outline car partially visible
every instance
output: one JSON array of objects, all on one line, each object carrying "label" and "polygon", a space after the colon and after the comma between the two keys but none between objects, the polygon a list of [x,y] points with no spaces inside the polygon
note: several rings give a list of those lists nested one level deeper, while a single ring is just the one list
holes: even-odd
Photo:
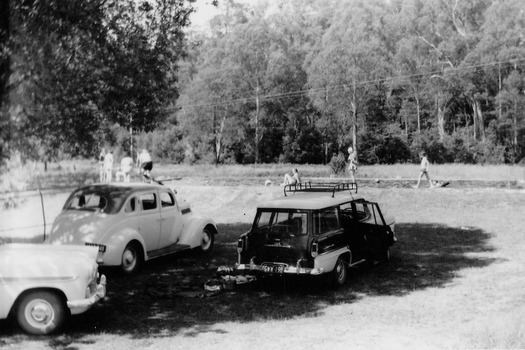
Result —
[{"label": "car partially visible", "polygon": [[185,250],[194,248],[206,253],[212,250],[217,232],[217,227],[212,219],[194,214],[188,202],[178,201],[173,190],[166,186],[146,183],[105,183],[80,187],[71,193],[53,224],[50,234],[46,238],[46,242],[53,245],[64,245],[77,244],[97,247],[99,251],[97,262],[102,265],[120,267],[124,273],[134,273],[144,261]]},{"label": "car partially visible", "polygon": [[70,315],[81,314],[106,297],[106,277],[99,274],[96,259],[98,251],[96,247],[78,246],[54,246],[38,244],[6,243],[0,240],[0,319],[13,318],[24,331],[31,334],[44,335],[58,331]]}]

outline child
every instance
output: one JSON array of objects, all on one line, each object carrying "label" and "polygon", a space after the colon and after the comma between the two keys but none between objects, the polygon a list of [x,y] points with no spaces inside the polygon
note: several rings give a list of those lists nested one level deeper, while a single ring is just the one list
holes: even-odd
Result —
[{"label": "child", "polygon": [[429,183],[430,188],[434,187],[430,178],[428,174],[429,161],[428,161],[426,153],[424,151],[420,153],[420,156],[421,162],[420,167],[421,171],[418,180],[417,185],[413,187],[415,188],[419,188],[420,183],[423,176],[424,175],[425,175]]}]

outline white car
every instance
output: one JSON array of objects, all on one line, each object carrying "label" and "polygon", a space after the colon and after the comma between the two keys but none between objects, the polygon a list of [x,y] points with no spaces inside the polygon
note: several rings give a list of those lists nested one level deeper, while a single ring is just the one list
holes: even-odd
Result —
[{"label": "white car", "polygon": [[6,319],[11,315],[23,330],[32,334],[48,334],[59,329],[69,315],[78,314],[86,311],[106,295],[106,279],[104,275],[99,275],[96,261],[97,249],[92,247],[78,246],[50,246],[39,244],[18,244],[4,243],[0,242],[0,319]]},{"label": "white car", "polygon": [[55,220],[46,242],[53,244],[77,244],[95,246],[99,248],[98,263],[105,266],[120,266],[125,273],[133,273],[144,261],[183,250],[197,248],[204,252],[211,251],[217,231],[215,223],[210,219],[194,215],[188,203],[177,201],[174,192],[169,188],[161,185],[142,183],[111,183],[109,184],[95,184],[79,188],[71,193],[62,210]]}]

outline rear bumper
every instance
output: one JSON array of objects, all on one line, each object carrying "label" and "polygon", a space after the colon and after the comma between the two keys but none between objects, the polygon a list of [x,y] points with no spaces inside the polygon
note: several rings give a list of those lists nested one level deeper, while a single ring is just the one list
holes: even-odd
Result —
[{"label": "rear bumper", "polygon": [[87,298],[79,300],[75,300],[67,301],[67,305],[70,310],[71,314],[78,314],[84,312],[90,308],[101,300],[105,298],[106,294],[106,279],[105,275],[101,275],[99,282],[97,285],[96,292],[91,296]]},{"label": "rear bumper", "polygon": [[310,268],[294,266],[286,264],[278,263],[273,264],[264,264],[260,265],[252,264],[237,264],[235,267],[236,271],[256,274],[279,275],[289,274],[302,275],[320,275],[326,272],[324,268]]}]

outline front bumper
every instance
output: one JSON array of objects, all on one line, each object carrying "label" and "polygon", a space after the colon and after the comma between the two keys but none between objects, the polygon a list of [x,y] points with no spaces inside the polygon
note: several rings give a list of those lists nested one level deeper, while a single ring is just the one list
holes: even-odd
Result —
[{"label": "front bumper", "polygon": [[78,314],[83,312],[87,310],[95,304],[106,297],[106,279],[105,275],[101,275],[99,281],[97,285],[96,292],[92,296],[85,299],[67,301],[67,305],[71,312],[71,314]]},{"label": "front bumper", "polygon": [[280,275],[288,274],[303,275],[320,275],[325,273],[324,268],[311,268],[296,266],[280,263],[266,263],[261,265],[253,264],[237,264],[235,267],[236,270],[240,272],[246,272],[255,274]]}]

